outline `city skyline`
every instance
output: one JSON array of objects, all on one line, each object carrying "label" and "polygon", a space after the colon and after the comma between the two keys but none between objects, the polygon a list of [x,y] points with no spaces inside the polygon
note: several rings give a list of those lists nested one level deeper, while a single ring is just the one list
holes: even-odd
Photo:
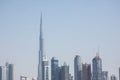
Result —
[{"label": "city skyline", "polygon": [[73,64],[73,59],[75,55],[80,55],[83,61],[83,62],[92,63],[92,59],[95,55],[99,46],[100,50],[99,51],[103,62],[103,70],[108,71],[111,73],[109,75],[111,74],[115,74],[118,78],[118,69],[120,65],[119,61],[120,51],[119,52],[120,38],[119,36],[120,32],[120,22],[119,24],[120,18],[120,10],[119,1],[82,1],[65,1],[51,2],[26,0],[26,1],[20,0],[22,1],[7,1],[9,2],[5,1],[1,1],[0,4],[0,9],[1,13],[0,14],[0,37],[1,35],[0,42],[0,54],[2,55],[0,58],[0,65],[1,65],[8,61],[15,64],[16,68],[15,67],[15,72],[18,78],[19,75],[26,74],[26,76],[30,76],[35,77],[37,76],[37,64],[39,47],[38,35],[39,37],[39,21],[40,11],[44,12],[43,13],[43,23],[44,29],[43,29],[45,41],[44,50],[46,55],[49,57],[49,61],[52,56],[55,56],[59,58],[61,65],[65,60],[70,66],[70,73],[74,74],[73,73],[74,71]]}]

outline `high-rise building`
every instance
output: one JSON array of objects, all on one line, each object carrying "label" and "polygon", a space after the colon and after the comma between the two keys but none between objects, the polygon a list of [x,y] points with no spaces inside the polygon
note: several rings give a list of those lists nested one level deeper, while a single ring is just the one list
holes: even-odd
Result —
[{"label": "high-rise building", "polygon": [[113,80],[117,80],[117,77],[115,75],[111,75],[110,79]]},{"label": "high-rise building", "polygon": [[61,77],[60,80],[69,80],[69,67],[65,62],[63,66],[61,66],[60,77]]},{"label": "high-rise building", "polygon": [[43,60],[42,63],[43,67],[42,65],[43,73],[43,79],[41,80],[49,80],[49,62],[46,56],[43,56]]},{"label": "high-rise building", "polygon": [[13,64],[6,63],[6,76],[7,80],[14,80],[14,70],[13,72],[14,68],[13,70]]},{"label": "high-rise building", "polygon": [[0,80],[6,80],[6,67],[4,66],[0,66]]},{"label": "high-rise building", "polygon": [[0,80],[2,80],[2,66],[0,66]]},{"label": "high-rise building", "polygon": [[38,75],[37,80],[43,80],[43,75],[44,77],[43,72],[44,74],[43,69],[43,62],[42,64],[43,58],[43,42],[42,29],[42,15],[41,13],[40,26],[40,34],[39,41],[40,39],[39,44],[39,59],[38,63],[39,61],[38,66]]},{"label": "high-rise building", "polygon": [[76,55],[74,59],[74,77],[75,79],[73,80],[82,80],[82,64],[81,57],[78,55]]},{"label": "high-rise building", "polygon": [[92,79],[93,80],[102,80],[102,61],[100,57],[99,58],[99,54],[98,56],[97,54],[95,58],[93,58],[92,63],[93,68],[92,71],[93,69],[92,73],[93,72],[92,76],[93,74]]},{"label": "high-rise building", "polygon": [[120,80],[120,66],[119,68],[119,80]]},{"label": "high-rise building", "polygon": [[82,80],[91,80],[91,64],[90,64],[84,63],[86,64],[82,64]]},{"label": "high-rise building", "polygon": [[51,80],[59,80],[59,72],[58,59],[54,57],[52,57],[51,62]]},{"label": "high-rise building", "polygon": [[108,80],[108,71],[102,71],[102,80]]}]

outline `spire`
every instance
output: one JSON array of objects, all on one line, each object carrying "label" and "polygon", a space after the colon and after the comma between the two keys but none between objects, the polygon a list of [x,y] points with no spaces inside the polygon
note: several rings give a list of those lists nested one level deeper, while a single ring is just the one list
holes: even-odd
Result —
[{"label": "spire", "polygon": [[39,44],[40,46],[39,45],[40,50],[40,54],[42,58],[43,56],[43,39],[42,26],[42,12],[41,12],[40,25],[40,40]]},{"label": "spire", "polygon": [[96,53],[96,57],[99,57],[99,48],[98,46],[98,51]]},{"label": "spire", "polygon": [[42,37],[42,13],[41,11],[40,23],[40,37]]},{"label": "spire", "polygon": [[42,34],[43,36],[42,31],[42,13],[41,11],[40,24],[40,30],[39,43],[39,57],[38,70],[38,79],[36,80],[43,80],[43,71],[42,67],[43,63],[42,65],[43,57],[43,38]]}]

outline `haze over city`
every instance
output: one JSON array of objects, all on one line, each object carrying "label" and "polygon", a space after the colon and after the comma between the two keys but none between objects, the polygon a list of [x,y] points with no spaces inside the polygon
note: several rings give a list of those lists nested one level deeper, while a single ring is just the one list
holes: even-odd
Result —
[{"label": "haze over city", "polygon": [[44,54],[46,54],[50,61],[51,57],[56,56],[59,60],[61,66],[65,61],[70,67],[70,71],[73,75],[74,69],[74,64],[73,60],[75,56],[76,55],[80,55],[83,63],[87,62],[88,63],[92,63],[92,59],[96,56],[96,52],[100,51],[99,52],[100,58],[101,56],[102,62],[103,70],[109,71],[109,75],[114,74],[118,76],[118,69],[120,66],[120,57],[119,59],[120,53],[120,4],[119,6],[120,2],[119,0],[84,0],[75,1],[69,0],[63,0],[57,1],[53,0],[49,1],[37,0],[19,0],[21,1],[15,0],[1,0],[0,3],[0,58],[0,65],[5,65],[6,61],[7,62],[14,64],[15,78],[15,80],[19,80],[20,75],[23,75],[31,77],[37,77],[37,70],[39,47],[39,39],[40,25],[40,21],[41,11],[42,13],[43,30],[44,46]]}]

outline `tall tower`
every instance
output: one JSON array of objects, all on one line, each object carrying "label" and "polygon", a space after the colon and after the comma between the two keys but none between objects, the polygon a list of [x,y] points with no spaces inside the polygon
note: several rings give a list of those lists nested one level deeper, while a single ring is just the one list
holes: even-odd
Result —
[{"label": "tall tower", "polygon": [[82,80],[91,80],[91,64],[90,64],[84,63],[86,64],[82,64]]},{"label": "tall tower", "polygon": [[38,75],[37,79],[39,80],[43,80],[43,71],[42,67],[43,63],[42,65],[43,57],[43,42],[42,29],[42,13],[41,13],[40,26],[40,34],[39,41],[40,39],[39,44],[39,59],[38,63],[39,61],[38,66]]},{"label": "tall tower", "polygon": [[57,58],[53,57],[52,56],[51,63],[51,80],[59,80],[58,67],[59,69],[58,62],[59,62]]},{"label": "tall tower", "polygon": [[119,68],[119,80],[120,80],[120,66]]},{"label": "tall tower", "polygon": [[81,57],[78,55],[76,55],[74,59],[74,77],[75,79],[73,80],[82,80],[82,64]]},{"label": "tall tower", "polygon": [[92,63],[93,67],[92,71],[93,69],[93,75],[92,80],[102,80],[102,60],[99,56],[98,53],[94,59],[93,57]]},{"label": "tall tower", "polygon": [[41,74],[43,75],[42,80],[49,80],[49,60],[48,62],[47,56],[44,55],[43,58],[42,65],[42,69],[43,73]]}]

